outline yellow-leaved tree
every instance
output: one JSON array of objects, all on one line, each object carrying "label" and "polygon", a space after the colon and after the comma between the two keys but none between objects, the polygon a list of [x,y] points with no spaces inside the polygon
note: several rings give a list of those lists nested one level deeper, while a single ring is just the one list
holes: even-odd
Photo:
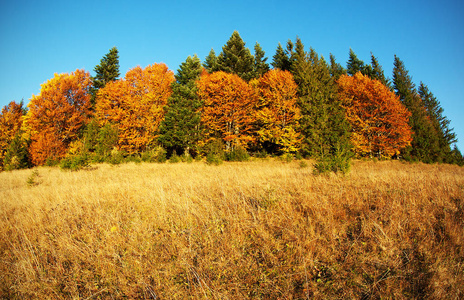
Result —
[{"label": "yellow-leaved tree", "polygon": [[297,86],[290,72],[277,69],[269,71],[258,79],[252,81],[251,84],[254,88],[258,97],[256,117],[259,141],[268,152],[279,152],[288,153],[298,151],[301,140],[300,135],[296,130],[300,116],[300,110],[297,105]]},{"label": "yellow-leaved tree", "polygon": [[89,121],[91,116],[90,89],[92,82],[89,73],[82,70],[77,70],[69,74],[56,74],[53,78],[42,84],[39,95],[33,95],[28,105],[28,111],[24,119],[25,132],[30,136],[31,142],[29,150],[33,165],[42,165],[48,160],[58,160],[64,157],[71,142],[77,139],[80,130]]},{"label": "yellow-leaved tree", "polygon": [[201,111],[201,122],[206,130],[206,139],[223,139],[227,151],[233,150],[237,147],[247,148],[247,146],[255,140],[252,134],[253,126],[255,119],[254,109],[256,105],[256,97],[251,86],[237,75],[221,71],[210,74],[203,72],[201,78],[197,81],[198,95],[203,104]]},{"label": "yellow-leaved tree", "polygon": [[118,148],[130,154],[143,152],[149,149],[153,146],[157,138],[159,125],[164,117],[164,108],[171,93],[171,83],[175,80],[173,72],[169,70],[165,64],[152,64],[143,69],[140,67],[135,67],[127,72],[125,78],[116,81],[110,82],[103,88],[98,91],[96,102],[96,116],[100,126],[110,124],[114,126],[118,129]]}]

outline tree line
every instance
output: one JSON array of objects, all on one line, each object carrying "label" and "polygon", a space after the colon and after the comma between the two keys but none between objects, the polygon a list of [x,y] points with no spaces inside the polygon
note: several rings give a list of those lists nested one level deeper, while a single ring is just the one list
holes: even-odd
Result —
[{"label": "tree line", "polygon": [[307,51],[299,38],[288,41],[285,48],[279,43],[271,64],[258,43],[254,46],[253,55],[236,30],[217,56],[213,48],[202,63],[196,55],[188,57],[179,67],[175,75],[165,64],[153,64],[144,68],[134,67],[120,79],[118,50],[115,46],[104,56],[94,70],[96,75],[92,78],[89,72],[80,69],[68,74],[58,74],[43,84],[38,95],[33,95],[28,105],[13,101],[3,108],[0,117],[0,167],[7,170],[59,163],[116,161],[122,159],[138,159],[159,162],[171,157],[225,159],[240,159],[249,155],[277,155],[311,157],[317,160],[316,169],[322,171],[347,171],[351,157],[398,158],[412,161],[452,163],[462,165],[464,161],[462,155],[455,145],[457,138],[437,99],[422,82],[416,87],[403,62],[395,55],[392,80],[386,77],[376,57],[372,53],[370,64],[363,63],[351,48],[345,69],[331,53],[329,62],[312,48]]}]

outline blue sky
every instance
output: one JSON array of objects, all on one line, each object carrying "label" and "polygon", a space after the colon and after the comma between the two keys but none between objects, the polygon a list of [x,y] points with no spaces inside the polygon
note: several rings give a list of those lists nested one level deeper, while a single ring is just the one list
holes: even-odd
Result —
[{"label": "blue sky", "polygon": [[459,0],[421,1],[396,0],[390,1],[272,1],[124,1],[120,0],[104,1],[48,1],[0,0],[0,107],[13,100],[28,102],[32,95],[40,93],[40,85],[58,73],[71,72],[77,69],[84,69],[94,74],[93,69],[112,46],[117,46],[120,56],[120,69],[122,76],[130,69],[139,65],[143,67],[154,63],[165,62],[174,72],[189,55],[197,54],[202,61],[213,47],[217,55],[234,30],[238,31],[248,47],[252,50],[255,43],[259,41],[270,63],[279,42],[283,45],[290,39],[301,38],[307,50],[311,47],[328,59],[330,53],[334,54],[338,62],[345,67],[350,47],[354,50],[358,57],[368,63],[371,51],[379,59],[388,77],[392,77],[393,59],[395,54],[402,60],[417,86],[423,81],[439,100],[459,139],[458,147],[464,151],[464,94],[461,90],[464,86],[464,2]]}]

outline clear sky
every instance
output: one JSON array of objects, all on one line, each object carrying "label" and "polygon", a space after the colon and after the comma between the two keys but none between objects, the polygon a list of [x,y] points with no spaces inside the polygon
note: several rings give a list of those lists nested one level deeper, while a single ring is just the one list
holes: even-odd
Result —
[{"label": "clear sky", "polygon": [[119,49],[121,77],[132,67],[164,62],[174,72],[189,55],[197,54],[202,62],[212,48],[218,53],[236,29],[252,52],[255,43],[259,41],[270,63],[279,42],[283,45],[299,36],[308,51],[310,46],[328,59],[330,54],[334,54],[338,62],[346,66],[350,47],[364,62],[369,63],[371,51],[378,59],[387,76],[392,77],[393,61],[395,53],[404,63],[416,85],[423,81],[438,99],[460,140],[457,146],[464,152],[464,35],[464,0],[415,0],[291,1],[263,1],[257,0],[219,1],[163,1],[113,0],[109,1],[91,0],[70,1],[0,0],[0,108],[13,100],[29,102],[32,95],[39,93],[41,84],[53,77],[54,73],[61,73],[84,69],[94,74],[93,69],[114,45]]}]

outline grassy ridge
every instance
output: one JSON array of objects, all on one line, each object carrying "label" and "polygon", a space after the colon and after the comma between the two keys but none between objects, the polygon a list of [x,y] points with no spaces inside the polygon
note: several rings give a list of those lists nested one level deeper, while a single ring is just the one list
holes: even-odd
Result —
[{"label": "grassy ridge", "polygon": [[347,176],[313,176],[311,168],[301,163],[264,160],[210,166],[203,163],[98,165],[93,169],[67,173],[56,168],[42,168],[0,173],[0,298],[35,299],[241,299],[374,298],[435,298],[464,299],[464,168],[447,165],[406,164],[399,162],[356,162]]}]

